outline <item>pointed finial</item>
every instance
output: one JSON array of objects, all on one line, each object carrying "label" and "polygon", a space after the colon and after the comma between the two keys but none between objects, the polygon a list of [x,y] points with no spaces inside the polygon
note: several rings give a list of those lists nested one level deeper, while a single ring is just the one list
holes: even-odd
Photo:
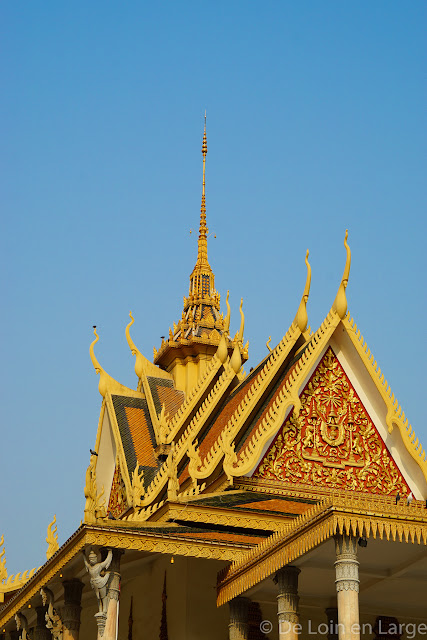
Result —
[{"label": "pointed finial", "polygon": [[227,310],[227,314],[224,320],[224,333],[229,334],[230,327],[231,311],[229,301],[229,290],[227,290],[226,302]]},{"label": "pointed finial", "polygon": [[201,200],[201,209],[198,244],[198,257],[197,262],[200,264],[208,264],[207,247],[207,239],[208,229],[206,223],[206,210],[205,187],[206,161],[207,149],[206,124],[206,111],[205,113],[204,130],[202,147],[203,163],[202,199]]},{"label": "pointed finial", "polygon": [[130,311],[128,316],[132,319],[131,320],[126,327],[125,332],[127,341],[132,354],[132,355],[136,355],[138,354],[138,350],[132,339],[130,335],[130,328],[134,323],[134,319],[131,311]]},{"label": "pointed finial", "polygon": [[305,263],[307,267],[307,273],[306,282],[303,295],[294,321],[302,333],[307,329],[308,318],[306,306],[309,297],[311,281],[311,267],[308,261],[309,251],[307,248]]},{"label": "pointed finial", "polygon": [[241,317],[241,321],[238,336],[239,343],[243,346],[244,328],[245,318],[242,307],[243,307],[243,298],[241,298],[240,309],[239,307]]},{"label": "pointed finial", "polygon": [[53,521],[48,525],[46,541],[48,545],[48,548],[46,552],[46,557],[48,561],[59,549],[56,521],[56,515],[54,515]]},{"label": "pointed finial", "polygon": [[204,122],[204,131],[202,147],[202,153],[205,158],[207,154],[207,146],[206,127],[206,111],[205,109]]},{"label": "pointed finial", "polygon": [[95,339],[90,345],[90,356],[96,373],[99,374],[101,373],[102,369],[95,355],[94,350],[94,345],[99,341],[99,337],[97,333],[96,326],[93,326],[94,331]]},{"label": "pointed finial", "polygon": [[6,566],[6,559],[5,555],[6,553],[4,546],[4,536],[3,533],[0,539],[0,585],[3,581],[5,583],[8,576],[8,574]]},{"label": "pointed finial", "polygon": [[340,285],[332,308],[337,312],[338,316],[342,319],[346,316],[347,310],[346,287],[347,287],[349,278],[351,261],[351,251],[349,246],[347,242],[348,234],[348,230],[346,230],[344,242],[344,245],[346,249],[346,262],[343,275],[342,280]]},{"label": "pointed finial", "polygon": [[93,326],[95,339],[90,345],[90,357],[96,373],[100,375],[100,378],[98,388],[100,393],[104,398],[108,390],[109,391],[118,395],[121,393],[130,391],[111,377],[102,367],[96,357],[94,351],[94,345],[99,341],[99,337],[97,333],[96,326]]}]

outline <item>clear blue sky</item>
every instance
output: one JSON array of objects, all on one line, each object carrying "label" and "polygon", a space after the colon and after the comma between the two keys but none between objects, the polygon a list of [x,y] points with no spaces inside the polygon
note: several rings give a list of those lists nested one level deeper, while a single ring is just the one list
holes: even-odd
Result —
[{"label": "clear blue sky", "polygon": [[204,109],[208,115],[207,199],[208,225],[217,238],[210,240],[209,255],[220,293],[231,292],[232,330],[238,327],[238,303],[243,295],[251,366],[264,357],[268,335],[277,343],[293,320],[305,281],[304,255],[308,246],[313,273],[309,310],[310,325],[316,329],[329,310],[341,278],[345,260],[343,237],[348,226],[353,258],[348,294],[349,308],[421,440],[427,445],[425,391],[426,81],[426,2],[249,2],[55,2],[47,0],[21,3],[7,0],[1,3],[2,240],[1,388],[2,400],[0,464],[2,483],[0,532],[4,532],[10,573],[44,562],[46,526],[56,512],[61,544],[77,528],[83,515],[84,475],[94,443],[101,401],[88,353],[93,323],[99,326],[98,358],[107,371],[123,383],[135,387],[134,362],[123,334],[131,308],[135,317],[133,339],[148,357],[172,322],[179,319],[196,253],[196,238],[201,190],[201,144]]}]

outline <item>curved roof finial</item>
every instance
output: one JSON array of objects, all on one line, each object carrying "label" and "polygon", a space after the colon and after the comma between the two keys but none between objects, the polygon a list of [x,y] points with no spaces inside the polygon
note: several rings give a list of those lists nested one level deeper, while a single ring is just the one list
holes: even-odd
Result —
[{"label": "curved roof finial", "polygon": [[146,359],[136,346],[131,338],[129,329],[134,324],[134,320],[131,310],[128,316],[132,319],[127,326],[125,331],[128,344],[130,348],[132,355],[136,356],[135,365],[135,373],[140,380],[144,374],[144,363]]},{"label": "curved roof finial", "polygon": [[229,290],[227,291],[226,302],[227,310],[227,314],[224,320],[224,333],[229,334],[230,324],[231,315],[231,311],[229,301]]},{"label": "curved roof finial", "polygon": [[307,273],[306,282],[302,298],[296,315],[294,320],[302,334],[306,330],[308,321],[307,309],[306,308],[307,302],[309,297],[311,281],[311,267],[308,261],[309,251],[307,248],[305,263],[307,267]]},{"label": "curved roof finial", "polygon": [[125,330],[127,341],[131,351],[132,355],[136,355],[138,350],[137,349],[130,335],[130,330],[129,332],[130,327],[134,324],[134,319],[131,311],[130,310],[129,315],[131,319]]},{"label": "curved roof finial", "polygon": [[245,317],[242,309],[243,303],[243,296],[241,299],[240,308],[241,322],[239,330],[238,337],[239,342],[243,345],[244,329]]},{"label": "curved roof finial", "polygon": [[104,398],[107,392],[107,391],[118,394],[129,391],[126,387],[122,385],[109,375],[101,366],[94,353],[94,345],[99,341],[99,337],[97,333],[96,326],[93,326],[95,339],[90,345],[90,357],[95,370],[96,374],[100,374],[99,386],[98,387],[100,393]]},{"label": "curved roof finial", "polygon": [[90,350],[89,348],[90,356],[91,360],[95,370],[96,374],[100,374],[103,370],[96,357],[94,351],[94,345],[99,341],[99,337],[97,333],[96,326],[93,326],[94,331],[95,339],[90,345]]},{"label": "curved roof finial", "polygon": [[348,234],[348,230],[346,230],[344,242],[344,245],[346,249],[346,262],[343,275],[342,280],[340,285],[332,308],[337,312],[338,316],[342,319],[346,316],[347,310],[346,287],[347,287],[349,278],[351,261],[351,251],[349,246],[347,242]]}]

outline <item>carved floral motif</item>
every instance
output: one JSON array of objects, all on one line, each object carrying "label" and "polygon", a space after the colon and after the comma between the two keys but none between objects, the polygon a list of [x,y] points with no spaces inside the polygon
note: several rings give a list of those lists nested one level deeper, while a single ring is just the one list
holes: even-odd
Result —
[{"label": "carved floral motif", "polygon": [[409,494],[410,490],[395,464],[370,418],[334,353],[330,346],[301,394],[301,409],[298,417],[294,412],[289,415],[253,477],[280,480],[301,485],[320,485],[335,490],[351,490],[384,495]]},{"label": "carved floral motif", "polygon": [[126,492],[124,482],[121,475],[119,460],[117,458],[112,484],[108,506],[107,513],[110,513],[117,519],[127,508]]}]

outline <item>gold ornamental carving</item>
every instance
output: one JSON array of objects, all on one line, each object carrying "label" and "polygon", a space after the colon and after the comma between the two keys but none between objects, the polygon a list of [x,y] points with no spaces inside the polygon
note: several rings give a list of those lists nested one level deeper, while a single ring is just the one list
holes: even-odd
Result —
[{"label": "gold ornamental carving", "polygon": [[329,347],[301,395],[301,409],[299,415],[290,414],[253,477],[274,480],[281,480],[299,485],[320,485],[334,491],[348,490],[387,495],[409,495],[410,489],[397,467],[332,349]]}]

